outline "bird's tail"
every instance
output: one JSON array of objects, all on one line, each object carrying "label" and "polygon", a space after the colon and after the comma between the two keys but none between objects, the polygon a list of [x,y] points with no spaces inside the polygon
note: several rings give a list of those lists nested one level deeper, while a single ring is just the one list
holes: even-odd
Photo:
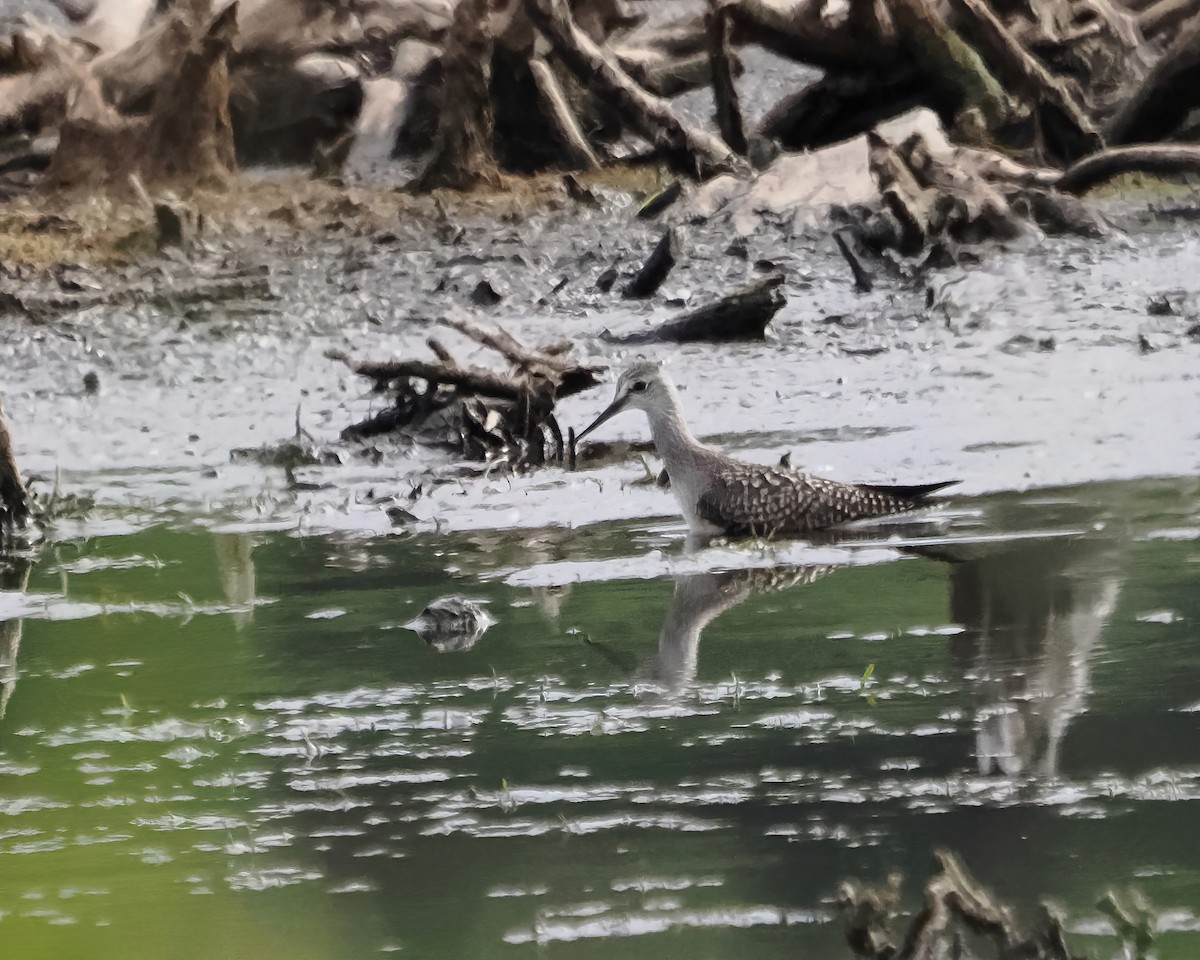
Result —
[{"label": "bird's tail", "polygon": [[865,489],[914,503],[920,503],[925,501],[933,494],[943,489],[957,484],[962,481],[954,480],[926,484],[908,485],[893,485],[859,484]]}]

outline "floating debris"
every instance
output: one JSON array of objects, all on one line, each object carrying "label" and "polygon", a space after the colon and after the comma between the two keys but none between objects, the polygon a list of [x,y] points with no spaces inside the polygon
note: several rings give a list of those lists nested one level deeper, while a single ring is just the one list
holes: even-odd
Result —
[{"label": "floating debris", "polygon": [[498,621],[482,607],[482,602],[458,595],[450,595],[434,600],[424,608],[419,617],[402,625],[420,636],[439,653],[454,652],[464,652],[472,648],[488,628]]}]

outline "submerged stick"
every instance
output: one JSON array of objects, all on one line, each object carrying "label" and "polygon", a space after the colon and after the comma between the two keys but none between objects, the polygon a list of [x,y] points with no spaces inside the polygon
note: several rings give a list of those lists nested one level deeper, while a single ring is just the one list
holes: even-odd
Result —
[{"label": "submerged stick", "polygon": [[833,232],[833,237],[840,253],[847,262],[854,278],[856,288],[859,292],[868,293],[873,290],[873,277],[871,271],[864,266],[841,230]]}]

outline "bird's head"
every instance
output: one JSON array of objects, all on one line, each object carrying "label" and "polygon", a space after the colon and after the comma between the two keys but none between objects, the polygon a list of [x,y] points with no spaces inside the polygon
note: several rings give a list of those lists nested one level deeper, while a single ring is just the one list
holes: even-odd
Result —
[{"label": "bird's head", "polygon": [[652,361],[641,360],[633,363],[621,374],[617,382],[613,401],[595,420],[575,438],[579,440],[616,415],[630,409],[639,409],[648,412],[656,408],[667,409],[671,406],[671,382],[660,363]]}]

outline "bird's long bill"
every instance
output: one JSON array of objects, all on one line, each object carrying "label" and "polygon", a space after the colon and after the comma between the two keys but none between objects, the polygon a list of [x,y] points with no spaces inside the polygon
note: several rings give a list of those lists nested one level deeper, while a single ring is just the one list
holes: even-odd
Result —
[{"label": "bird's long bill", "polygon": [[627,397],[620,397],[612,402],[593,422],[580,433],[576,435],[576,441],[582,440],[587,435],[616,415],[624,409]]}]

